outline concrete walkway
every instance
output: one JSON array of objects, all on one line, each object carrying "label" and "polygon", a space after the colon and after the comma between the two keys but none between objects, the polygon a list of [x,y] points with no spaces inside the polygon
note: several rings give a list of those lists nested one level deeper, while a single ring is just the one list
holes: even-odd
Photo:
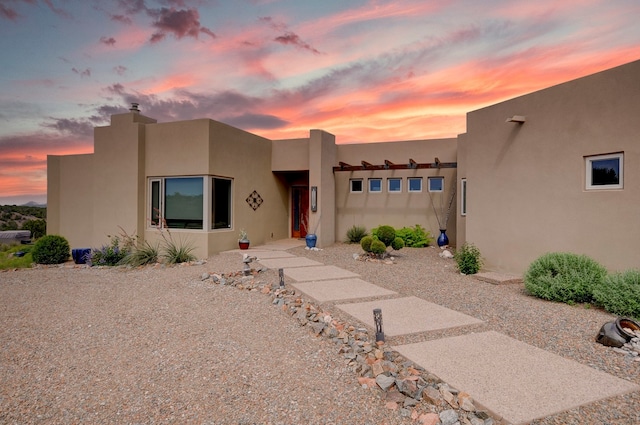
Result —
[{"label": "concrete walkway", "polygon": [[[475,333],[471,331],[466,334],[393,347],[396,351],[454,387],[469,393],[476,403],[509,423],[522,424],[602,399],[639,390],[637,385],[540,349],[494,331]],[[360,279],[358,275],[346,270],[289,254],[286,249],[304,245],[304,241],[288,240],[253,248],[248,253],[257,257],[260,264],[269,268],[282,268],[289,284],[317,302],[340,301],[337,307],[371,329],[375,329],[373,318],[373,308],[382,308],[384,334],[394,336],[466,327],[484,322],[478,319],[412,296],[406,297]]]}]

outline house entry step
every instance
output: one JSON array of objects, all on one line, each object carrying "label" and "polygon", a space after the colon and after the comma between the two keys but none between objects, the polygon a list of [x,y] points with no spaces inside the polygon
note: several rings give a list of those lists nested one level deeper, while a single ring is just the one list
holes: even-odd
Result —
[{"label": "house entry step", "polygon": [[367,282],[358,278],[349,278],[347,279],[342,279],[294,283],[292,286],[319,302],[334,301],[363,298],[387,296],[398,294],[395,292]]},{"label": "house entry step", "polygon": [[640,390],[640,386],[530,345],[494,331],[487,331],[393,347],[400,353],[458,390],[467,392],[479,405],[512,424],[523,424],[605,398]]},{"label": "house entry step", "polygon": [[474,325],[484,323],[483,321],[470,316],[427,301],[416,297],[410,297],[389,299],[360,303],[340,304],[336,307],[371,327],[375,328],[373,316],[373,310],[379,307],[382,311],[383,329],[386,336],[394,336]]}]

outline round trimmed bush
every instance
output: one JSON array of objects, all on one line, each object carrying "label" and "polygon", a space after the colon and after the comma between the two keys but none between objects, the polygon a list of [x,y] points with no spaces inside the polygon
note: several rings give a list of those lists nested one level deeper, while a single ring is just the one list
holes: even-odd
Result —
[{"label": "round trimmed bush", "polygon": [[373,241],[374,240],[372,236],[366,236],[362,238],[360,242],[361,248],[366,252],[370,252],[371,248],[371,245]]},{"label": "round trimmed bush", "polygon": [[380,240],[373,240],[370,247],[370,252],[379,255],[383,254],[386,250],[386,245]]},{"label": "round trimmed bush", "polygon": [[70,257],[70,247],[68,242],[64,237],[57,235],[47,235],[37,240],[32,250],[32,256],[35,263],[40,264],[59,264],[64,262]]},{"label": "round trimmed bush", "polygon": [[608,275],[602,282],[593,288],[593,297],[596,303],[604,308],[608,312],[621,316],[629,316],[640,320],[640,270],[629,270],[624,272]]},{"label": "round trimmed bush", "polygon": [[377,236],[380,241],[384,243],[385,247],[390,246],[396,237],[395,229],[392,226],[384,225],[377,228]]},{"label": "round trimmed bush", "polygon": [[405,244],[403,239],[399,237],[397,237],[392,241],[391,245],[392,249],[397,251],[403,248],[404,248]]},{"label": "round trimmed bush", "polygon": [[525,287],[529,293],[540,298],[548,300],[569,303],[591,302],[593,298],[592,291],[594,287],[601,285],[607,274],[606,269],[594,260],[586,256],[569,253],[547,253],[537,259],[531,264],[524,277]]}]

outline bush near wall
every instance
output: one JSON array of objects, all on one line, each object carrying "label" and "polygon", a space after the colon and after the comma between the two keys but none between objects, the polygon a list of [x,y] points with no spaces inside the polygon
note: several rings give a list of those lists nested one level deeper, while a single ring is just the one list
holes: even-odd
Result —
[{"label": "bush near wall", "polygon": [[70,247],[68,242],[64,237],[57,235],[46,235],[39,239],[35,244],[31,252],[32,253],[33,261],[39,264],[57,264],[64,263],[70,256]]},{"label": "bush near wall", "polygon": [[368,234],[365,227],[361,226],[354,225],[347,231],[346,237],[347,243],[360,243],[363,237],[367,236]]},{"label": "bush near wall", "polygon": [[525,288],[533,295],[546,300],[570,303],[593,302],[592,290],[595,285],[601,284],[607,274],[606,269],[595,261],[587,256],[568,253],[547,253],[537,259],[531,264],[524,277]]},{"label": "bush near wall", "polygon": [[599,284],[593,286],[593,298],[596,304],[603,307],[608,312],[621,316],[626,316],[640,319],[640,270],[630,270],[623,272],[610,274]]}]

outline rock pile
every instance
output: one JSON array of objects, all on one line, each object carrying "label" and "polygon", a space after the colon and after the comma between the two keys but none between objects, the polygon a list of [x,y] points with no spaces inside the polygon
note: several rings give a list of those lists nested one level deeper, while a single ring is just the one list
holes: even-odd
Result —
[{"label": "rock pile", "polygon": [[210,280],[215,284],[233,286],[239,289],[259,292],[271,296],[273,304],[292,317],[302,326],[306,326],[315,336],[328,338],[338,346],[337,352],[342,358],[345,364],[357,377],[358,383],[365,389],[377,392],[387,408],[397,411],[401,417],[410,419],[419,425],[492,425],[500,423],[494,419],[485,411],[477,407],[469,394],[454,388],[402,356],[385,343],[371,340],[367,329],[357,327],[336,319],[331,313],[304,299],[293,289],[281,287],[277,284],[263,283],[257,276],[266,269],[257,270],[252,269],[250,276],[244,276],[242,272],[202,274],[201,281]]},{"label": "rock pile", "polygon": [[635,336],[631,338],[629,342],[625,343],[622,347],[618,348],[613,348],[614,351],[619,353],[624,354],[629,358],[636,362],[640,362],[640,330],[634,330],[627,328],[623,328],[627,333]]}]

